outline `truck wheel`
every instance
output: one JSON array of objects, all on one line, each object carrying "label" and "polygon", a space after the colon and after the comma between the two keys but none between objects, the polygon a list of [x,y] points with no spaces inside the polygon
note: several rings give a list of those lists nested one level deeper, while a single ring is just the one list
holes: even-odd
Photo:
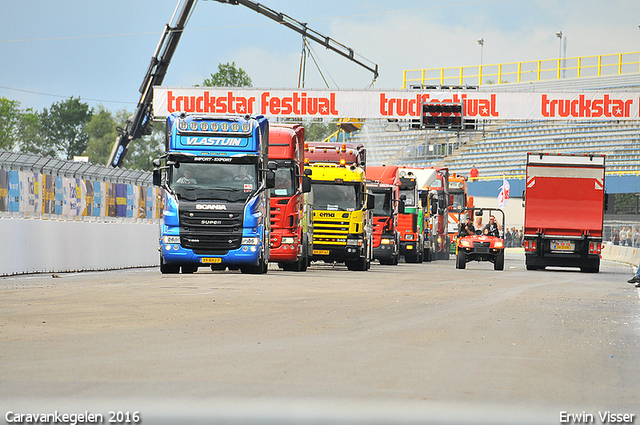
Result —
[{"label": "truck wheel", "polygon": [[496,256],[494,264],[494,270],[504,270],[504,251],[502,251]]},{"label": "truck wheel", "polygon": [[538,269],[538,267],[536,266],[527,264],[526,267],[527,270],[534,271]]},{"label": "truck wheel", "polygon": [[266,274],[268,270],[268,263],[264,258],[262,255],[261,257],[258,265],[254,266],[253,265],[249,266],[242,266],[240,267],[241,273],[246,274]]},{"label": "truck wheel", "polygon": [[367,258],[364,258],[364,257],[357,260],[354,260],[346,263],[349,270],[356,271],[366,271],[367,269],[367,262],[368,264]]},{"label": "truck wheel", "polygon": [[431,249],[429,248],[430,249],[426,249],[424,253],[424,261],[427,262],[431,262],[432,260],[432,258]]},{"label": "truck wheel", "polygon": [[584,273],[598,273],[599,271],[599,267],[583,267],[579,270]]},{"label": "truck wheel", "polygon": [[466,267],[466,254],[464,253],[465,252],[459,251],[456,257],[456,268],[459,269],[465,269]]},{"label": "truck wheel", "polygon": [[192,274],[198,271],[198,266],[189,265],[185,266],[184,265],[181,267],[183,275],[184,274]]},{"label": "truck wheel", "polygon": [[160,258],[160,270],[162,274],[175,274],[179,273],[180,269],[180,266],[178,265],[173,264],[169,265],[165,263],[162,256]]}]

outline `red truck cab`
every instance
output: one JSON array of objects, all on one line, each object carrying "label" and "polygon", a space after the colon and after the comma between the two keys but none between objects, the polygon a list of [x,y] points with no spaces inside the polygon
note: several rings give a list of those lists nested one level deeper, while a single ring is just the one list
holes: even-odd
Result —
[{"label": "red truck cab", "polygon": [[373,247],[374,259],[378,259],[382,265],[397,265],[400,254],[399,248],[400,238],[398,230],[398,212],[404,213],[404,204],[400,199],[400,185],[399,168],[395,166],[369,166],[366,170],[367,187],[375,197],[375,206],[373,212]]},{"label": "red truck cab", "polygon": [[304,167],[304,145],[305,129],[302,125],[276,124],[270,124],[269,135],[269,149],[268,153],[269,163],[277,163],[276,176],[276,186],[270,190],[270,218],[271,222],[270,253],[269,261],[278,263],[278,267],[291,271],[305,271],[309,263],[310,238],[304,193],[308,192],[303,181],[309,178],[303,177]]}]

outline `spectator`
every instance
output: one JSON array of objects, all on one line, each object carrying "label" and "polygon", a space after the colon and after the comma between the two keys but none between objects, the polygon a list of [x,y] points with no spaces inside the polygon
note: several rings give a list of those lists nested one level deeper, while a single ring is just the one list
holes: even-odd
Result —
[{"label": "spectator", "polygon": [[636,227],[634,227],[633,230],[633,246],[636,247],[640,247],[640,231],[639,233]]},{"label": "spectator", "polygon": [[635,275],[629,281],[628,279],[628,283],[635,284],[636,287],[640,287],[640,264]]},{"label": "spectator", "polygon": [[473,165],[471,170],[470,171],[469,176],[470,174],[470,180],[472,180],[472,181],[477,178],[478,178],[479,172],[475,165]]},{"label": "spectator", "polygon": [[611,240],[614,245],[619,245],[620,240],[619,238],[619,234],[618,230],[614,228],[612,231],[612,235]]},{"label": "spectator", "polygon": [[510,231],[512,230],[507,229],[505,233],[505,243],[506,247],[512,247],[513,245],[513,233]]},{"label": "spectator", "polygon": [[622,246],[626,246],[627,244],[628,237],[626,229],[626,226],[623,226],[619,233],[620,245]]}]

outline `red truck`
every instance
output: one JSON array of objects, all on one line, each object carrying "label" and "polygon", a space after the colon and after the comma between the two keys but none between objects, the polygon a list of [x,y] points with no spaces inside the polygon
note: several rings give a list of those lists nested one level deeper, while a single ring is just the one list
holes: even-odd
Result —
[{"label": "red truck", "polygon": [[449,207],[451,204],[451,200],[449,192],[449,169],[445,167],[435,168],[437,173],[436,178],[432,183],[429,190],[436,195],[438,209],[434,208],[433,223],[432,230],[433,234],[436,238],[437,250],[437,259],[442,260],[448,260],[450,255],[450,240],[447,233],[449,212]]},{"label": "red truck", "polygon": [[367,189],[371,191],[375,197],[375,206],[373,212],[373,247],[374,259],[378,259],[382,265],[397,265],[400,254],[399,250],[400,236],[398,230],[398,213],[404,213],[404,202],[400,200],[400,185],[399,168],[395,166],[369,166],[366,170]]},{"label": "red truck", "polygon": [[309,261],[312,240],[311,235],[310,215],[306,210],[305,193],[310,191],[310,179],[304,175],[304,149],[305,129],[302,125],[270,124],[269,133],[269,147],[268,156],[270,164],[277,163],[275,188],[270,189],[270,218],[271,222],[270,251],[269,261],[278,263],[279,267],[289,271],[306,271]]},{"label": "red truck", "polygon": [[603,219],[605,203],[605,155],[550,153],[527,153],[527,175],[525,195],[525,210],[524,233],[525,262],[527,270],[543,269],[548,266],[579,267],[582,272],[598,273],[599,269],[603,230]]}]

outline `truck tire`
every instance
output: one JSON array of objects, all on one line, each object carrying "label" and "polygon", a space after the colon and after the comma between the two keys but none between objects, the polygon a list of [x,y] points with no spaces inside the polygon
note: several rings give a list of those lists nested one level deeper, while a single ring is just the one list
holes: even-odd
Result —
[{"label": "truck tire", "polygon": [[346,263],[348,270],[357,271],[366,271],[367,269],[367,265],[368,263],[367,258],[364,257],[360,258],[361,259],[346,262]]},{"label": "truck tire", "polygon": [[180,266],[178,265],[173,264],[169,265],[165,263],[162,256],[160,256],[160,270],[162,274],[175,274],[179,273],[180,269]]},{"label": "truck tire", "polygon": [[494,264],[494,270],[504,270],[504,251],[502,251],[496,256]]},{"label": "truck tire", "polygon": [[183,275],[184,274],[192,274],[198,271],[198,266],[190,265],[184,265],[181,267]]},{"label": "truck tire", "polygon": [[466,255],[463,251],[459,251],[457,255],[456,256],[456,269],[465,269],[466,267]]},{"label": "truck tire", "polygon": [[262,255],[258,265],[241,266],[240,269],[241,273],[246,274],[266,274],[268,271],[268,263]]}]

